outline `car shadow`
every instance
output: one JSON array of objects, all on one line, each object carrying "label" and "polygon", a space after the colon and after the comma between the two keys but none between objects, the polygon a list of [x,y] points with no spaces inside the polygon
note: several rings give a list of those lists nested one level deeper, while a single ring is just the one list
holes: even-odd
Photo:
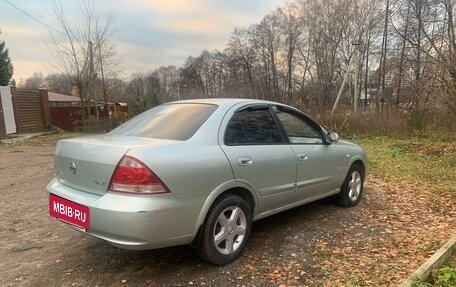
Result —
[{"label": "car shadow", "polygon": [[[250,240],[244,253],[238,260],[226,266],[215,266],[202,260],[194,249],[189,246],[181,246],[151,250],[139,251],[122,250],[113,247],[104,241],[78,234],[70,241],[84,241],[66,249],[64,259],[60,264],[59,269],[69,269],[74,270],[66,277],[70,280],[76,281],[86,279],[81,282],[87,285],[96,284],[105,284],[112,285],[125,279],[134,286],[148,281],[150,285],[165,286],[188,285],[188,280],[197,280],[213,276],[217,276],[230,270],[240,270],[242,266],[258,257],[265,256],[272,260],[279,257],[284,253],[312,246],[314,240],[334,227],[331,221],[337,221],[338,213],[343,212],[346,208],[338,207],[334,202],[333,198],[325,198],[254,222]],[[295,239],[300,238],[298,247]],[[86,274],[92,274],[89,279]]]}]

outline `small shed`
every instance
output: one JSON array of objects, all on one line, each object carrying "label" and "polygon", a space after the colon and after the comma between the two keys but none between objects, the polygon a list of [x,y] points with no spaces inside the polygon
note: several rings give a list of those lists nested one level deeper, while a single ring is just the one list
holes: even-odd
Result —
[{"label": "small shed", "polygon": [[51,123],[55,126],[68,131],[72,131],[76,129],[78,121],[80,121],[79,112],[79,102],[81,101],[79,97],[61,94],[60,93],[48,92],[49,107],[51,115]]},{"label": "small shed", "polygon": [[48,96],[49,104],[50,107],[77,107],[79,106],[79,102],[81,101],[79,97],[62,94],[53,92],[48,92]]}]

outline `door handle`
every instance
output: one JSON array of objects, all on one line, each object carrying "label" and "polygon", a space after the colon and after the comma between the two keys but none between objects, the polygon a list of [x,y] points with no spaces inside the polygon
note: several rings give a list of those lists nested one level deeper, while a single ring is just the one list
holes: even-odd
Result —
[{"label": "door handle", "polygon": [[299,161],[304,161],[308,159],[308,158],[307,154],[298,154],[297,157]]},{"label": "door handle", "polygon": [[244,157],[238,157],[237,161],[240,166],[248,166],[252,164],[253,162],[253,161],[250,157],[246,156],[242,156]]}]

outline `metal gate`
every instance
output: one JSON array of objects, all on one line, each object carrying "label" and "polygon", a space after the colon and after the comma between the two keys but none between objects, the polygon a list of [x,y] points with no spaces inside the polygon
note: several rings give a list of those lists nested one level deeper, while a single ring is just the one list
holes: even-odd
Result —
[{"label": "metal gate", "polygon": [[13,105],[12,100],[12,96],[11,92],[10,87],[6,86],[2,86],[1,88],[0,86],[0,91],[1,101],[3,109],[3,114],[5,126],[6,134],[9,134],[16,133],[16,125],[15,121]]}]

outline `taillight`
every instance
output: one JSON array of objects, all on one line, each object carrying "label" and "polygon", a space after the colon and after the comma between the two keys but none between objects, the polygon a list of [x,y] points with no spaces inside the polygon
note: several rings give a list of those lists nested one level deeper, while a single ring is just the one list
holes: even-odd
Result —
[{"label": "taillight", "polygon": [[169,191],[162,181],[142,162],[130,156],[124,156],[120,161],[116,167],[110,182],[108,190],[112,191],[145,194],[151,194],[168,193]]}]

